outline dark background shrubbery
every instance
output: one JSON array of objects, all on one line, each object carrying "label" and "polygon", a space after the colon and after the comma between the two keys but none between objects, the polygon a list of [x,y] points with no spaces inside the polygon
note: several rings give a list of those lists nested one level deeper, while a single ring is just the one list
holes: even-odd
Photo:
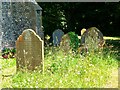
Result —
[{"label": "dark background shrubbery", "polygon": [[43,23],[45,34],[45,35],[48,34],[51,36],[54,30],[58,28],[63,30],[66,33],[70,31],[73,31],[79,35],[80,35],[80,30],[83,28],[88,28],[93,26],[98,28],[103,34],[105,36],[120,36],[119,29],[120,31],[119,23],[120,25],[120,3],[116,2],[75,2],[77,3],[69,2],[50,2],[38,2],[38,4],[42,7],[43,11],[42,16],[43,14],[42,20],[43,18]]}]

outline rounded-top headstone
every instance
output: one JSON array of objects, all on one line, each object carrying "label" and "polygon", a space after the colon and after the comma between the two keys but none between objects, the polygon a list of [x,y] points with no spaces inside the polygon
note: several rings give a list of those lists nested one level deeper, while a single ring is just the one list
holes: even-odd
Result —
[{"label": "rounded-top headstone", "polygon": [[63,35],[61,39],[60,46],[61,50],[63,50],[65,52],[69,52],[71,48],[70,43],[70,38],[68,34],[68,33],[64,35]]},{"label": "rounded-top headstone", "polygon": [[92,28],[88,28],[81,36],[81,45],[85,47],[89,50],[95,50],[100,48],[103,47],[104,43],[105,45],[105,39],[104,41],[103,35],[100,30],[95,27],[90,27]]},{"label": "rounded-top headstone", "polygon": [[64,34],[64,32],[60,29],[56,29],[53,33],[52,35],[53,39],[53,45],[55,46],[59,46],[61,41],[61,39]]},{"label": "rounded-top headstone", "polygon": [[25,30],[24,30],[22,34],[19,36],[16,42],[16,55],[17,65],[17,69],[23,68],[27,67],[26,68],[30,70],[35,70],[37,66],[38,66],[42,65],[43,67],[44,53],[43,42],[39,36],[33,31],[35,30],[29,29]]},{"label": "rounded-top headstone", "polygon": [[68,32],[67,34],[63,35],[63,36],[61,40],[60,46],[63,51],[67,52],[72,51],[76,51],[79,46],[79,41],[77,33],[76,35],[75,32]]}]

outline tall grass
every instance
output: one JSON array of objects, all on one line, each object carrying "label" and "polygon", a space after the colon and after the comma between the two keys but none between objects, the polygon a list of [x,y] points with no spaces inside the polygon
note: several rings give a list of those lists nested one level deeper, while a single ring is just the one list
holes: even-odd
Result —
[{"label": "tall grass", "polygon": [[[72,52],[68,54],[63,53],[59,48],[53,47],[46,47],[45,50],[45,57],[44,64],[45,71],[43,75],[39,69],[35,71],[25,71],[27,72],[18,71],[14,76],[10,77],[11,81],[8,86],[4,81],[3,86],[4,88],[8,87],[15,88],[92,88],[94,87],[99,88],[103,88],[110,79],[111,77],[111,73],[113,68],[118,68],[118,62],[115,57],[116,57],[116,55],[112,53],[108,52],[100,53],[89,53],[86,55],[77,54],[74,52]],[[10,60],[12,61],[9,61],[10,66],[15,66],[14,60]],[[5,69],[8,63],[8,62],[3,60],[3,66]],[[9,71],[9,68],[8,69]]]}]

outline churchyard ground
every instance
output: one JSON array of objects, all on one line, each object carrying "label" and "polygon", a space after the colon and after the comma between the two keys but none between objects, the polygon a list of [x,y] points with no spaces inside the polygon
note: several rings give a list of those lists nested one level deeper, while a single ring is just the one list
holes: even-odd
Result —
[{"label": "churchyard ground", "polygon": [[[85,56],[78,54],[73,54],[75,53],[64,55],[59,48],[47,47],[45,47],[44,71],[44,75],[39,69],[35,71],[27,71],[27,70],[24,72],[20,71],[16,72],[16,59],[4,59],[0,58],[1,67],[2,73],[1,80],[2,78],[2,88],[95,88],[93,87],[100,88],[118,88],[118,63],[120,58],[119,55],[120,50],[119,43],[120,38],[117,39],[119,40],[114,40],[114,38],[112,38],[112,40],[107,37],[108,43],[112,45],[113,47],[113,49],[105,48],[105,50],[103,53],[95,54],[96,53],[91,53],[86,56]],[[113,42],[113,46],[112,44]]]}]

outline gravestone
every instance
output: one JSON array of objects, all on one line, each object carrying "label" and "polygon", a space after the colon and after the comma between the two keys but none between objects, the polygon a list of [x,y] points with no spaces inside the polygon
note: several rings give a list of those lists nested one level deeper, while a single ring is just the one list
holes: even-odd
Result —
[{"label": "gravestone", "polygon": [[41,40],[41,38],[31,29],[27,29],[23,31],[23,32],[18,38],[16,42],[16,57],[17,65],[17,69],[27,67],[27,69],[31,70],[35,70],[37,66],[41,66],[39,65],[43,66],[44,55],[43,40]]},{"label": "gravestone", "polygon": [[54,31],[52,35],[53,39],[53,45],[55,46],[59,46],[61,41],[61,39],[64,34],[64,32],[60,29],[58,29]]},{"label": "gravestone", "polygon": [[61,49],[63,49],[63,51],[67,52],[71,51],[71,50],[76,52],[76,51],[79,46],[79,41],[77,33],[76,35],[75,32],[69,32],[62,37],[60,45]]},{"label": "gravestone", "polygon": [[60,48],[65,52],[69,52],[71,48],[70,45],[70,38],[68,34],[64,34],[66,35],[63,35],[62,39],[61,37]]},{"label": "gravestone", "polygon": [[103,39],[103,35],[100,30],[95,27],[90,27],[92,28],[88,28],[81,36],[81,46],[84,46],[87,50],[91,51],[98,50],[104,46],[105,42],[104,37]]},{"label": "gravestone", "polygon": [[44,34],[42,30],[42,8],[37,4],[35,0],[18,0],[20,1],[16,0],[3,0],[0,4],[1,4],[0,7],[3,7],[1,8],[0,9],[0,14],[1,16],[0,21],[1,19],[0,28],[1,32],[3,32],[2,41],[2,48],[11,46],[14,47],[15,47],[15,41],[16,41],[18,36],[23,32],[23,30],[31,28],[32,29],[43,39],[44,38]]}]

